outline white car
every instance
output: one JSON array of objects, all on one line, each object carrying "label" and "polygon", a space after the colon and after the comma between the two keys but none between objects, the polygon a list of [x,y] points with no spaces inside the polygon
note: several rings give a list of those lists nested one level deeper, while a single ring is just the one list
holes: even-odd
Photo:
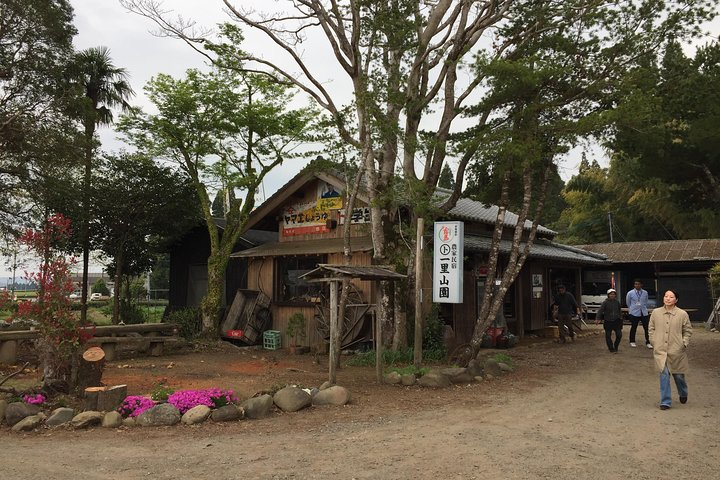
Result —
[{"label": "white car", "polygon": [[69,299],[76,300],[81,298],[81,293],[79,292],[74,292],[69,295]]},{"label": "white car", "polygon": [[100,293],[93,293],[90,295],[90,299],[91,301],[95,300],[98,300],[102,298],[102,294]]}]

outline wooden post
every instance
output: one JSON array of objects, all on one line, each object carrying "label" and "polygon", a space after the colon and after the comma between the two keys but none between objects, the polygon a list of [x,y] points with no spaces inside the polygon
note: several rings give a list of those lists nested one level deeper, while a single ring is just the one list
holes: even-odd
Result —
[{"label": "wooden post", "polygon": [[377,317],[377,309],[373,309],[373,315],[375,326],[375,340],[376,362],[376,377],[378,382],[382,384],[383,378],[383,367],[382,352],[383,348],[382,333],[382,328],[381,321]]},{"label": "wooden post", "polygon": [[422,363],[422,334],[423,328],[422,307],[422,303],[423,251],[423,242],[424,222],[424,218],[417,218],[416,246],[415,273],[415,320],[414,343],[414,349],[413,362],[416,367],[420,367]]},{"label": "wooden post", "polygon": [[90,387],[97,387],[102,386],[102,378],[105,362],[105,353],[100,347],[89,347],[83,354],[79,363],[77,383],[77,387],[78,391],[83,391]]},{"label": "wooden post", "polygon": [[338,281],[332,280],[334,281],[330,281],[330,341],[329,364],[329,382],[334,385],[336,382],[336,366],[339,347],[338,316]]}]

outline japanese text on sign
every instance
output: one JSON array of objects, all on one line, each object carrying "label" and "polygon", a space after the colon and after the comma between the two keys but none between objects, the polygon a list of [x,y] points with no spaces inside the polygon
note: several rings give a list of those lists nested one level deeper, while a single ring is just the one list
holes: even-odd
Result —
[{"label": "japanese text on sign", "polygon": [[433,302],[440,303],[463,303],[463,256],[464,222],[435,222],[434,228],[433,287]]}]

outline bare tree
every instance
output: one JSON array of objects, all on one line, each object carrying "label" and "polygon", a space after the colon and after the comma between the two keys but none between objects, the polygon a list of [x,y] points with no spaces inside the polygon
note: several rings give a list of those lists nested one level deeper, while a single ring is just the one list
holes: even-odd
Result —
[{"label": "bare tree", "polygon": [[[467,164],[482,153],[486,136],[507,114],[507,100],[496,96],[496,77],[512,77],[514,72],[501,69],[531,55],[562,50],[565,45],[576,46],[551,59],[567,63],[563,78],[577,76],[577,86],[563,88],[550,104],[557,110],[564,105],[551,103],[563,99],[575,121],[593,106],[580,103],[587,92],[598,93],[612,75],[670,28],[679,33],[692,20],[703,16],[702,0],[671,4],[653,2],[638,10],[639,1],[556,0],[521,2],[509,0],[292,0],[281,5],[288,10],[262,14],[223,0],[226,12],[235,23],[221,25],[224,36],[235,41],[221,45],[205,32],[198,32],[193,23],[178,17],[173,19],[157,0],[120,0],[126,7],[157,22],[164,34],[180,38],[214,62],[215,52],[235,50],[239,62],[228,67],[261,71],[279,81],[297,86],[330,114],[343,141],[357,149],[365,174],[371,211],[371,227],[375,263],[386,263],[395,246],[396,206],[394,183],[406,183],[404,204],[410,205],[411,226],[419,216],[441,215],[452,209],[460,196]],[[350,82],[352,93],[350,106],[341,104],[344,97],[328,90],[322,70],[305,56],[305,41],[322,41],[326,50],[313,53],[324,60],[334,59],[337,70]],[[273,61],[259,51],[243,52],[236,49],[243,37],[237,25],[260,32],[285,58]],[[459,155],[454,191],[439,200],[435,192],[441,170],[450,154]],[[399,326],[391,324],[390,286],[381,284],[378,311],[386,333]],[[473,115],[472,126],[459,144],[464,150],[451,151],[461,127],[458,121],[465,112]],[[413,279],[414,248],[402,254]],[[519,234],[513,249],[516,255],[520,247]],[[543,45],[544,40],[561,41],[565,43]],[[527,214],[517,222],[523,231]],[[395,176],[398,167],[402,172],[402,181]],[[514,172],[526,171],[516,163]],[[533,62],[548,60],[540,55]],[[498,215],[498,229],[504,220]]]}]

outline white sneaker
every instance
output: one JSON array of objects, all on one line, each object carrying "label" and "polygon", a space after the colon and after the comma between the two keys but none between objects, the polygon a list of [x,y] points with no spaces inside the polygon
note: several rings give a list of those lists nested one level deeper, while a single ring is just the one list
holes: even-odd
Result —
[{"label": "white sneaker", "polygon": [[632,347],[637,347],[637,344],[635,342],[631,342],[630,345]]},{"label": "white sneaker", "polygon": [[648,343],[646,345],[648,349],[653,349],[653,348],[652,344]]}]

